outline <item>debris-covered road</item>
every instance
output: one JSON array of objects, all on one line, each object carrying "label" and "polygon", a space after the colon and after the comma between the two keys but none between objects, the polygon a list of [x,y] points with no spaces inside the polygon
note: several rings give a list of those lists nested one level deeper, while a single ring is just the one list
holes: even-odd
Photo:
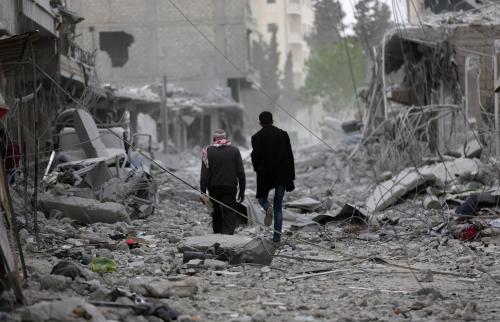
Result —
[{"label": "debris-covered road", "polygon": [[[349,151],[341,149],[335,153],[317,145],[297,151],[297,189],[284,198],[292,206],[285,210],[285,242],[275,250],[271,264],[241,263],[230,265],[219,253],[204,249],[205,259],[195,258],[183,263],[187,247],[194,247],[189,241],[204,235],[210,245],[215,239],[226,254],[234,244],[243,243],[258,236],[269,238],[271,233],[261,224],[252,224],[238,229],[236,238],[209,236],[211,229],[209,212],[199,200],[199,194],[167,174],[155,175],[159,186],[159,208],[149,217],[126,222],[82,224],[61,214],[39,214],[39,240],[35,241],[31,226],[21,230],[29,276],[23,283],[23,293],[31,305],[0,316],[0,320],[30,321],[165,321],[176,318],[181,321],[352,321],[401,320],[430,321],[497,320],[500,300],[497,293],[500,274],[498,230],[493,227],[484,227],[467,242],[453,237],[454,211],[446,205],[441,209],[424,209],[422,203],[429,189],[403,194],[396,204],[381,212],[374,214],[363,209],[375,185],[366,174],[370,168],[359,160],[347,161]],[[175,174],[195,185],[198,179],[199,160],[185,155],[184,168]],[[340,222],[334,220],[346,203],[359,210],[360,221],[348,216]],[[263,217],[252,197],[252,192],[248,192],[248,202],[257,210],[250,217],[260,221]],[[246,166],[250,190],[255,184],[248,159]],[[486,222],[495,212],[475,217]],[[324,226],[311,220],[321,214]],[[477,182],[474,178],[468,177],[468,182]],[[311,199],[297,203],[306,196]],[[4,293],[2,303],[9,297]]]}]

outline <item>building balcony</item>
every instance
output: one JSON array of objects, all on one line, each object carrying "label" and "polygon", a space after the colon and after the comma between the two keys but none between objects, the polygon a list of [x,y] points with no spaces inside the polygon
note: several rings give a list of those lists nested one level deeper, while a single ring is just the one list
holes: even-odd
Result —
[{"label": "building balcony", "polygon": [[291,44],[297,44],[301,45],[304,43],[304,39],[301,33],[299,32],[290,32],[288,35],[288,43]]},{"label": "building balcony", "polygon": [[292,15],[302,15],[302,9],[301,5],[299,1],[289,0],[288,0],[287,7],[287,14]]},{"label": "building balcony", "polygon": [[76,44],[72,43],[66,53],[61,53],[59,61],[59,64],[61,76],[78,81],[82,83],[85,83],[89,76],[95,68],[95,56],[91,53],[83,49]]}]

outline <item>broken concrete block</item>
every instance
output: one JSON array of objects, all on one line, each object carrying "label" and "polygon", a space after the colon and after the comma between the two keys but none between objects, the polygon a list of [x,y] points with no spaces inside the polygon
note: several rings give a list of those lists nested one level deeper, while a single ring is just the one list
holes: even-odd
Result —
[{"label": "broken concrete block", "polygon": [[203,267],[213,270],[221,270],[226,268],[227,267],[227,263],[219,260],[211,259],[205,259],[203,263]]},{"label": "broken concrete block", "polygon": [[247,236],[228,235],[216,234],[207,234],[209,235],[198,236],[194,236],[186,238],[183,244],[179,249],[182,252],[192,250],[206,251],[210,248],[215,244],[219,244],[219,247],[229,251],[238,249],[244,246],[252,240],[252,238]]},{"label": "broken concrete block", "polygon": [[71,284],[72,280],[70,277],[59,275],[47,275],[40,279],[40,288],[43,290],[48,290],[56,292],[63,292],[71,288]]},{"label": "broken concrete block", "polygon": [[48,193],[44,193],[39,196],[39,205],[47,214],[54,209],[60,210],[65,216],[87,224],[96,222],[113,223],[120,221],[130,223],[130,219],[124,206],[118,203],[108,202],[101,203],[94,199],[90,199],[71,196],[55,196]]},{"label": "broken concrete block", "polygon": [[460,158],[450,161],[448,161],[426,166],[419,168],[420,173],[425,176],[430,175],[434,175],[436,178],[436,184],[441,187],[443,187],[449,184],[455,183],[457,179],[466,176],[475,176],[479,173],[479,169],[482,164],[479,160],[475,159]]},{"label": "broken concrete block", "polygon": [[289,208],[294,208],[312,212],[319,208],[321,206],[321,202],[311,198],[307,197],[305,198],[301,198],[301,199],[286,203],[285,206]]},{"label": "broken concrete block", "polygon": [[407,168],[391,179],[383,182],[379,184],[368,198],[366,202],[366,207],[372,211],[378,211],[383,210],[401,200],[404,195],[422,185],[435,180],[435,177],[433,173],[419,173],[411,168]]},{"label": "broken concrete block", "polygon": [[432,195],[428,195],[424,198],[423,203],[423,207],[428,210],[432,209],[437,210],[438,210],[442,209],[442,205],[438,198],[436,196]]},{"label": "broken concrete block", "polygon": [[[231,264],[248,263],[256,263],[266,265],[270,265],[275,249],[272,241],[261,237],[252,238],[245,236],[210,234],[209,235],[188,237],[179,249],[182,253],[192,251],[209,253],[214,251],[214,255],[217,259],[226,260]],[[221,257],[217,255],[222,254]]]},{"label": "broken concrete block", "polygon": [[108,157],[108,153],[100,137],[100,134],[97,127],[95,122],[91,115],[82,109],[75,109],[73,113],[74,124],[75,130],[86,154],[87,158]]},{"label": "broken concrete block", "polygon": [[256,237],[234,253],[234,255],[228,257],[229,259],[229,264],[234,265],[244,263],[254,263],[264,265],[270,265],[275,251],[275,246],[272,240],[260,237]]},{"label": "broken concrete block", "polygon": [[458,149],[457,152],[464,156],[466,158],[480,158],[482,152],[482,148],[478,141],[477,142],[476,138],[465,143],[464,146]]},{"label": "broken concrete block", "polygon": [[381,173],[378,178],[379,181],[385,181],[391,179],[393,175],[391,171],[386,171],[382,173]]},{"label": "broken concrete block", "polygon": [[84,180],[91,188],[93,190],[99,189],[103,184],[112,178],[112,175],[105,161],[101,161],[91,166],[91,168],[85,175]]},{"label": "broken concrete block", "polygon": [[186,264],[187,268],[197,268],[201,266],[203,262],[203,260],[199,259],[190,259]]},{"label": "broken concrete block", "polygon": [[81,298],[68,298],[68,299],[57,301],[59,300],[38,303],[31,306],[19,309],[21,313],[21,320],[28,322],[50,322],[54,321],[61,322],[107,322],[105,318],[95,306],[85,302],[85,300]]},{"label": "broken concrete block", "polygon": [[193,277],[189,277],[179,280],[170,280],[153,277],[139,277],[131,280],[130,285],[130,290],[141,295],[150,297],[161,298],[168,298],[173,296],[182,297],[188,297],[197,293],[198,289],[198,280]]}]

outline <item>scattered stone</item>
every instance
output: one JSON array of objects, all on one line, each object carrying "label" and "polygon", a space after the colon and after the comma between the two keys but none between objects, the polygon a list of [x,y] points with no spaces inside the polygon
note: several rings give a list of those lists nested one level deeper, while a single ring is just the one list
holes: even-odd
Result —
[{"label": "scattered stone", "polygon": [[436,196],[432,195],[428,195],[424,198],[423,203],[423,205],[425,209],[430,210],[438,210],[442,209],[442,205],[438,198]]},{"label": "scattered stone", "polygon": [[147,296],[159,298],[168,298],[173,296],[182,297],[190,297],[198,292],[198,280],[193,277],[189,277],[176,281],[172,281],[154,277],[143,277],[139,278],[135,278],[130,281],[130,290],[144,296]]},{"label": "scattered stone", "polygon": [[419,275],[418,273],[417,280],[420,282],[432,282],[434,281],[433,274],[431,270],[426,270],[422,272],[421,271]]},{"label": "scattered stone", "polygon": [[29,322],[76,322],[80,321],[82,322],[86,321],[91,322],[105,322],[107,321],[97,308],[90,304],[86,303],[84,299],[80,298],[70,298],[58,301],[58,300],[47,302],[41,302],[28,307],[22,308],[20,309],[22,321]]},{"label": "scattered stone", "polygon": [[203,263],[203,266],[211,270],[220,270],[225,269],[228,265],[227,263],[219,260],[211,259],[205,259]]},{"label": "scattered stone", "polygon": [[71,288],[72,279],[69,277],[64,276],[60,275],[47,275],[40,279],[40,285],[41,289],[52,290],[50,291],[61,292],[66,291],[66,290]]},{"label": "scattered stone", "polygon": [[263,310],[258,310],[252,315],[251,320],[253,322],[266,322],[268,319],[268,317],[265,311]]}]

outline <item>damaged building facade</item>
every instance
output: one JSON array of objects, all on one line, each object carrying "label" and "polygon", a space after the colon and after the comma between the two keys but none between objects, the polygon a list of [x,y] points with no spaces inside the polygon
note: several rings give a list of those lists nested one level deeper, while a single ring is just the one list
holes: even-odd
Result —
[{"label": "damaged building facade", "polygon": [[[82,35],[82,42],[95,51],[98,58],[97,69],[102,80],[116,85],[141,87],[150,84],[162,84],[165,74],[168,82],[204,97],[217,88],[228,89],[234,102],[245,106],[245,122],[251,127],[256,127],[258,113],[272,107],[265,97],[252,87],[252,81],[259,80],[252,66],[252,43],[258,39],[256,22],[250,1],[244,0],[233,1],[217,0],[198,2],[179,2],[175,7],[168,1],[151,1],[144,0],[123,2],[81,1],[72,1],[70,6],[86,17],[85,21],[79,25],[79,31]],[[199,30],[203,36],[180,14],[179,9]],[[226,59],[213,46],[221,50]]]},{"label": "damaged building facade", "polygon": [[386,34],[378,52],[378,58],[372,73],[369,93],[363,97],[367,103],[364,134],[366,138],[376,138],[384,147],[383,155],[391,155],[384,160],[392,160],[400,164],[409,165],[411,154],[416,158],[410,161],[420,163],[426,157],[439,157],[446,154],[453,155],[478,155],[481,149],[491,155],[495,155],[498,142],[498,115],[496,97],[495,73],[497,62],[494,58],[498,50],[495,45],[500,37],[500,29],[494,20],[498,10],[496,5],[484,6],[480,9],[475,9],[471,4],[468,11],[454,12],[426,16],[423,10],[421,20],[402,26]]}]

